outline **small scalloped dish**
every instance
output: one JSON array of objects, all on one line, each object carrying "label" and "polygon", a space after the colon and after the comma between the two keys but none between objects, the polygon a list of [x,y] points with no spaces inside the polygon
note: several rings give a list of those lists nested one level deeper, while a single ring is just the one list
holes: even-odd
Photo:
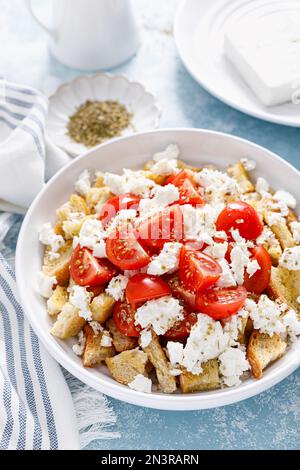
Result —
[{"label": "small scalloped dish", "polygon": [[130,126],[123,130],[121,134],[123,136],[158,128],[160,119],[160,110],[154,96],[150,93],[139,83],[130,81],[124,76],[114,75],[107,73],[99,73],[92,76],[81,76],[68,83],[61,85],[57,90],[49,99],[49,108],[47,120],[46,130],[51,140],[59,147],[66,151],[73,156],[79,155],[89,150],[85,145],[74,141],[68,134],[67,128],[70,116],[72,116],[77,109],[88,100],[97,101],[115,100],[124,105],[132,115]]}]

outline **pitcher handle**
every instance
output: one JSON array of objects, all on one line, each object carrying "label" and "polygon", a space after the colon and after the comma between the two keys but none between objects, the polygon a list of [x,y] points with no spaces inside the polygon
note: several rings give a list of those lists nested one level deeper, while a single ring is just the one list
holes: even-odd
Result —
[{"label": "pitcher handle", "polygon": [[29,12],[34,19],[46,32],[52,36],[56,33],[55,32],[54,28],[50,27],[46,25],[38,18],[33,9],[32,2],[32,0],[25,0],[25,5],[26,5]]}]

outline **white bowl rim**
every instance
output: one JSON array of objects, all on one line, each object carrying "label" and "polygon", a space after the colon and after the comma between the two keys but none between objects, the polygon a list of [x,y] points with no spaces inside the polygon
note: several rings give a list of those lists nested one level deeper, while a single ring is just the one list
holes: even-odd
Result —
[{"label": "white bowl rim", "polygon": [[261,393],[284,379],[298,368],[300,364],[299,352],[300,348],[300,341],[285,354],[290,356],[289,362],[278,369],[256,381],[247,383],[242,387],[225,388],[217,395],[212,392],[202,392],[198,395],[190,394],[169,394],[155,393],[149,394],[138,392],[118,383],[108,383],[104,377],[95,377],[83,366],[74,362],[59,346],[58,342],[49,342],[49,331],[45,331],[37,322],[27,299],[26,290],[22,279],[22,248],[31,216],[51,184],[59,178],[71,167],[99,148],[110,146],[129,139],[141,138],[146,135],[160,133],[195,133],[215,135],[239,142],[261,150],[276,160],[282,163],[300,176],[300,172],[291,164],[276,154],[262,146],[243,138],[226,133],[212,130],[189,128],[163,128],[117,138],[111,141],[98,145],[70,162],[56,173],[47,183],[34,200],[26,214],[18,237],[15,263],[17,284],[21,302],[27,317],[33,329],[51,356],[67,370],[81,381],[107,395],[135,405],[166,410],[198,410],[218,407],[237,402]]}]

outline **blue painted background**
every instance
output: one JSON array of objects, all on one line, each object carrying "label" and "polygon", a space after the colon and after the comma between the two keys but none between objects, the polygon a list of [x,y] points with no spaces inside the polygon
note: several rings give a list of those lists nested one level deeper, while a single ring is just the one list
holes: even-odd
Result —
[{"label": "blue painted background", "polygon": [[[193,412],[165,412],[136,407],[112,399],[108,400],[118,416],[116,428],[122,434],[120,439],[93,442],[89,448],[102,449],[299,449],[300,419],[300,370],[278,385],[256,397],[238,404],[212,410]],[[205,91],[188,75],[177,54],[172,34],[172,19],[178,0],[134,0],[142,29],[142,44],[136,58],[114,71],[126,74],[133,79],[140,81],[157,96],[163,111],[161,127],[199,127],[219,130],[247,138],[272,150],[300,168],[300,130],[263,122],[240,113],[219,102]],[[31,19],[26,12],[23,0],[0,0],[0,45],[0,74],[10,79],[37,87],[46,93],[52,92],[59,84],[80,74],[80,72],[66,68],[49,57],[47,50],[47,36]],[[19,223],[7,235],[4,245],[0,249],[12,260]],[[46,14],[47,2],[36,0],[36,5],[42,14]]]}]

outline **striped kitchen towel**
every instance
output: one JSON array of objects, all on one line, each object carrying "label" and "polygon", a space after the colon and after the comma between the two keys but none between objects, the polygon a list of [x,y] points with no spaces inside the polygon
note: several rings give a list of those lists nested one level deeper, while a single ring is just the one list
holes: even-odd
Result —
[{"label": "striped kitchen towel", "polygon": [[50,176],[71,159],[48,140],[45,134],[45,120],[48,108],[48,99],[36,90],[0,79],[0,212],[0,244],[0,249],[9,254],[10,267],[0,253],[0,449],[72,449],[83,448],[94,439],[103,439],[119,437],[119,433],[111,431],[110,426],[115,423],[116,417],[108,405],[105,397],[93,390],[62,370],[59,366],[46,352],[24,316],[22,308],[18,300],[17,288],[12,267],[13,255],[10,243],[6,243],[5,238],[15,222],[21,218],[12,213],[23,213]]}]

